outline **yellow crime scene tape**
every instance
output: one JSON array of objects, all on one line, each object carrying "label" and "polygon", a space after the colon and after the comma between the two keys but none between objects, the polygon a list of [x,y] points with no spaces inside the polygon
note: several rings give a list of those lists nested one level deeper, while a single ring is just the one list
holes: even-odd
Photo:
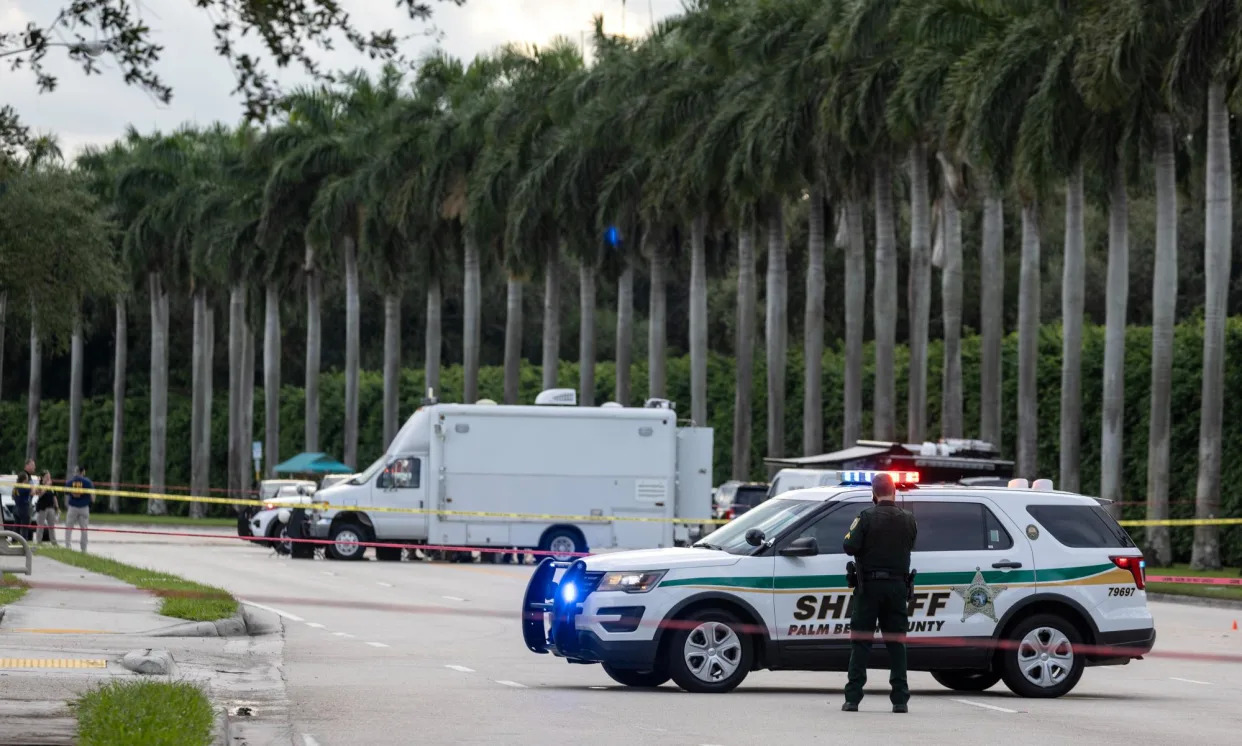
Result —
[{"label": "yellow crime scene tape", "polygon": [[[613,515],[566,515],[508,512],[468,511],[443,509],[348,505],[336,505],[328,503],[311,503],[301,507],[316,510],[345,510],[402,514],[441,515],[468,517],[550,521],[599,522],[621,521],[694,524],[722,524],[730,522],[725,519],[698,519]],[[41,488],[57,492],[75,492],[142,499],[159,499],[175,501],[263,507],[270,501],[240,498],[208,497],[106,489],[100,488],[71,490],[61,485]],[[1119,520],[1121,526],[1162,526],[1177,527],[1242,525],[1242,518]],[[0,486],[19,486],[14,482],[0,482]]]}]

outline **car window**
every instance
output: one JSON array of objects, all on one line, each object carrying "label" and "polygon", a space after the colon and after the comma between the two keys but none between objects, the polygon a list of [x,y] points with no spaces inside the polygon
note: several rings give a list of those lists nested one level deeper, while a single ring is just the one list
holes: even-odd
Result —
[{"label": "car window", "polygon": [[695,545],[718,549],[734,554],[751,555],[756,549],[744,540],[746,532],[752,528],[758,528],[769,538],[776,538],[780,533],[810,512],[819,509],[822,504],[817,501],[807,500],[773,499],[764,502],[700,540]]},{"label": "car window", "polygon": [[1008,549],[1013,546],[1012,538],[997,519],[986,506],[976,503],[937,501],[914,501],[905,505],[911,509],[917,521],[918,533],[914,551],[972,551]]},{"label": "car window", "polygon": [[839,508],[825,516],[806,528],[800,533],[798,538],[809,537],[814,537],[819,547],[820,554],[844,554],[843,544],[845,535],[850,525],[862,510],[869,506],[869,503],[858,502],[856,503],[845,503]]},{"label": "car window", "polygon": [[412,457],[395,459],[381,474],[376,485],[383,489],[393,488],[402,489],[417,489],[420,485],[421,469],[420,460]]},{"label": "car window", "polygon": [[1058,541],[1069,548],[1130,548],[1136,546],[1129,535],[1108,513],[1104,507],[1087,505],[1030,505],[1026,510]]},{"label": "car window", "polygon": [[749,507],[753,507],[761,503],[766,499],[767,495],[766,489],[752,488],[740,488],[734,497],[733,502],[736,505],[741,505]]}]

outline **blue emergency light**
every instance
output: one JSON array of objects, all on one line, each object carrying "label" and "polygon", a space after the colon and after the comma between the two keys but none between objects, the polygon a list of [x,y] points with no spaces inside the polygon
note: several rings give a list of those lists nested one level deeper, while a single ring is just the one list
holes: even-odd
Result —
[{"label": "blue emergency light", "polygon": [[919,473],[914,471],[846,471],[841,473],[841,483],[849,485],[871,485],[875,476],[881,474],[889,474],[896,485],[911,485],[919,483]]}]

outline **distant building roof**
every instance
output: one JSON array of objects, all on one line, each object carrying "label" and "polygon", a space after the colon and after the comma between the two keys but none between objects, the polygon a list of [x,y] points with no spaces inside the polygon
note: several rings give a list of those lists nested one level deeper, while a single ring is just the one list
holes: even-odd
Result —
[{"label": "distant building roof", "polygon": [[302,453],[276,466],[275,471],[282,474],[351,474],[354,470],[342,463],[329,457],[324,453]]}]

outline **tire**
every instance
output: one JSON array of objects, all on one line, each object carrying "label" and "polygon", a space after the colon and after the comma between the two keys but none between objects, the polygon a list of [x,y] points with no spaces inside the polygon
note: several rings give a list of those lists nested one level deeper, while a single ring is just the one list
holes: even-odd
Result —
[{"label": "tire", "polygon": [[[268,528],[267,537],[274,539],[288,539],[288,524],[282,524],[278,519],[274,519],[272,525]],[[274,550],[279,555],[287,555],[291,554],[292,543],[285,541],[269,541],[264,543]]]},{"label": "tire", "polygon": [[399,547],[375,547],[376,560],[387,562],[401,562],[403,555],[403,549]]},{"label": "tire", "polygon": [[646,671],[641,671],[630,669],[619,669],[606,664],[602,665],[604,672],[615,681],[625,686],[639,688],[652,688],[659,687],[670,679],[670,675],[665,671],[660,670]]},{"label": "tire", "polygon": [[552,555],[555,560],[568,560],[573,559],[575,554],[586,554],[587,548],[584,541],[577,532],[567,529],[554,529],[544,533],[539,549],[545,552],[561,552]]},{"label": "tire", "polygon": [[1007,687],[1015,694],[1029,698],[1054,698],[1062,696],[1072,690],[1081,678],[1085,664],[1085,655],[1073,649],[1075,645],[1082,645],[1082,639],[1077,627],[1065,618],[1055,614],[1038,614],[1017,624],[1007,636],[1008,640],[1016,644],[1000,650],[1002,678]]},{"label": "tire", "polygon": [[746,678],[753,663],[754,655],[751,637],[739,631],[741,624],[735,616],[722,610],[704,610],[692,614],[678,625],[668,644],[666,665],[672,679],[684,690],[695,693],[724,693],[733,690]]},{"label": "tire", "polygon": [[1000,672],[990,671],[949,670],[931,672],[932,677],[943,686],[956,691],[973,692],[985,691],[995,685],[1001,678]]},{"label": "tire", "polygon": [[[336,524],[332,528],[328,539],[334,542],[344,541],[353,542],[367,541],[368,533],[358,524],[349,521]],[[355,561],[363,559],[367,547],[355,545],[351,547],[347,546],[344,552],[337,543],[327,545],[327,553],[330,558],[338,560]]]}]

